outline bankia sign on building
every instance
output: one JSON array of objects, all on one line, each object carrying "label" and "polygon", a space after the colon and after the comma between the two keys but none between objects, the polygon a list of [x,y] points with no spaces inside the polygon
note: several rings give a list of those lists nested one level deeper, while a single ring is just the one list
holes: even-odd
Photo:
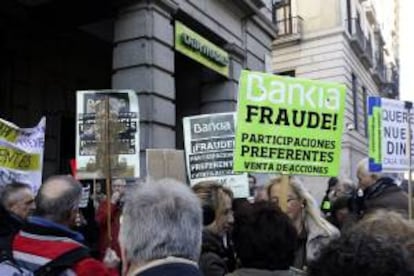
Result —
[{"label": "bankia sign on building", "polygon": [[229,73],[229,57],[228,53],[216,45],[206,39],[189,28],[179,21],[175,21],[175,49],[179,52],[189,57],[194,60],[224,76],[228,77]]}]

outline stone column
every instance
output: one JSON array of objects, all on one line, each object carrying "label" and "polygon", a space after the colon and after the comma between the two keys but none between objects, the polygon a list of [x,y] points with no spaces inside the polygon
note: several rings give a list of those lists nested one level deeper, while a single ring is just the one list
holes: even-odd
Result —
[{"label": "stone column", "polygon": [[118,9],[118,13],[114,25],[114,41],[112,87],[116,89],[131,89],[135,90],[139,98],[140,116],[141,176],[146,176],[145,159],[145,148],[175,148],[175,105],[174,58],[174,32],[171,15],[178,7],[171,1],[164,0],[158,1],[141,1],[137,0],[129,5]]}]

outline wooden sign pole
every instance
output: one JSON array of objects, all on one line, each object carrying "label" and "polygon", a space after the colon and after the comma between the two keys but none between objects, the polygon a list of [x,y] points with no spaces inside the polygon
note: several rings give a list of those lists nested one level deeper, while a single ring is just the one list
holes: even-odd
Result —
[{"label": "wooden sign pole", "polygon": [[111,176],[110,143],[110,128],[109,130],[110,111],[109,96],[105,95],[104,102],[104,109],[105,113],[104,124],[104,159],[105,165],[103,166],[105,171],[106,186],[107,202],[107,231],[109,246],[112,240],[111,225],[111,199],[112,195],[111,186]]}]

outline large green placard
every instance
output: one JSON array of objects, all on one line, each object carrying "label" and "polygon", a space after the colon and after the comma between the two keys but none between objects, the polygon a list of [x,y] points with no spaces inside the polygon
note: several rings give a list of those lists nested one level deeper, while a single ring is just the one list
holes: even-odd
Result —
[{"label": "large green placard", "polygon": [[236,134],[234,160],[234,171],[241,172],[254,172],[277,173],[329,176],[337,176],[339,172],[341,156],[341,143],[343,128],[346,89],[344,85],[328,82],[286,77],[256,72],[242,71],[239,84]]}]

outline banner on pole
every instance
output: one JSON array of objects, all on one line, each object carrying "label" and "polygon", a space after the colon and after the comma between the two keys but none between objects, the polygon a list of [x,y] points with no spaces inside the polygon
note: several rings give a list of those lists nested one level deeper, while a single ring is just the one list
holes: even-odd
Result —
[{"label": "banner on pole", "polygon": [[42,179],[43,157],[45,138],[46,117],[42,117],[39,123],[34,128],[20,128],[14,124],[0,118],[0,187],[14,182],[18,182],[30,185],[34,192],[36,193],[41,184]]},{"label": "banner on pole", "polygon": [[[368,123],[369,145],[369,170],[373,172],[393,172],[395,173],[408,171],[409,167],[408,146],[408,125],[410,121],[413,130],[413,114],[409,114],[405,106],[406,102],[391,99],[376,97],[368,97]],[[411,149],[414,151],[413,139],[411,139]]]},{"label": "banner on pole", "polygon": [[[131,90],[107,90],[97,91],[92,90],[88,91],[78,91],[77,96],[76,148],[76,175],[78,179],[94,179],[105,178],[106,162],[106,136],[109,136],[109,151],[111,178],[138,178],[140,170],[139,163],[139,154],[140,150],[139,137],[139,113],[138,98],[135,92]],[[109,97],[109,111],[105,107],[105,99]],[[109,131],[105,133],[105,124],[107,124]]]},{"label": "banner on pole", "polygon": [[199,182],[209,180],[217,181],[232,190],[235,197],[242,198],[247,198],[249,195],[248,178],[246,173],[234,173],[233,168],[233,160],[235,129],[235,113],[219,113],[188,117],[184,118],[183,122],[187,171],[191,186]]},{"label": "banner on pole", "polygon": [[344,85],[333,83],[287,77],[255,72],[242,71],[239,85],[236,138],[234,161],[234,170],[238,172],[253,172],[276,173],[328,176],[337,176],[339,173],[346,91]]}]

